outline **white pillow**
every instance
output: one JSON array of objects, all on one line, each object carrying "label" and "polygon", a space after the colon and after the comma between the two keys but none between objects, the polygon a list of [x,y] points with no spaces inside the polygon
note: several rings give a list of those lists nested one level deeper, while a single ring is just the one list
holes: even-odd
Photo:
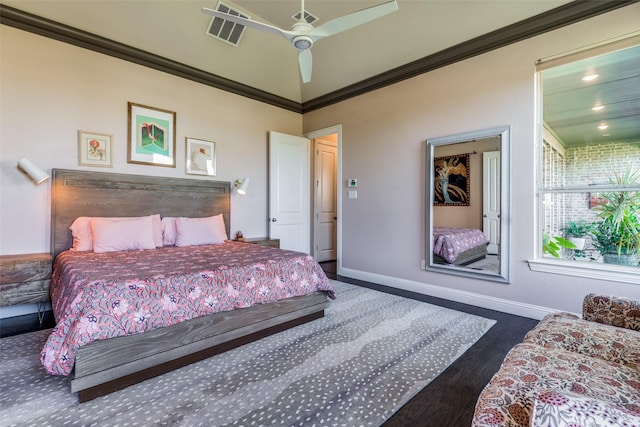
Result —
[{"label": "white pillow", "polygon": [[90,223],[93,241],[93,250],[97,253],[132,250],[155,249],[154,234],[152,221],[151,217],[139,217],[141,218],[123,219],[93,218]]},{"label": "white pillow", "polygon": [[187,218],[181,217],[176,219],[175,224],[176,233],[175,246],[186,246],[212,244],[220,244],[227,240],[226,228],[225,230],[223,215],[219,214],[214,216],[202,218]]},{"label": "white pillow", "polygon": [[[134,219],[144,217],[77,217],[74,221],[70,227],[69,227],[72,233],[73,243],[71,249],[73,251],[93,251],[93,244],[92,233],[90,224],[92,219],[99,219],[117,220],[115,221]],[[152,219],[153,233],[155,247],[163,247],[163,239],[161,218],[159,214],[147,216]]]}]

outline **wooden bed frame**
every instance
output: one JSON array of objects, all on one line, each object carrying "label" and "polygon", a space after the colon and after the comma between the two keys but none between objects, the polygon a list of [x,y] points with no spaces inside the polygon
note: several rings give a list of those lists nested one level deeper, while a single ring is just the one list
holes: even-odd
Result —
[{"label": "wooden bed frame", "polygon": [[433,258],[434,263],[441,264],[449,265],[464,266],[483,259],[486,258],[488,244],[485,244],[478,246],[462,252],[459,255],[453,263],[449,263],[446,259],[434,253]]},{"label": "wooden bed frame", "polygon": [[[71,392],[78,392],[81,403],[155,376],[295,326],[323,317],[328,300],[324,292],[316,292],[311,294],[238,310],[217,313],[136,335],[120,337],[91,343],[78,349],[71,381]],[[167,216],[203,217],[223,213],[228,236],[230,212],[230,183],[218,181],[132,175],[73,170],[52,169],[51,250],[54,258],[62,251],[72,247],[72,238],[69,226],[78,216],[138,216],[156,214]]]}]

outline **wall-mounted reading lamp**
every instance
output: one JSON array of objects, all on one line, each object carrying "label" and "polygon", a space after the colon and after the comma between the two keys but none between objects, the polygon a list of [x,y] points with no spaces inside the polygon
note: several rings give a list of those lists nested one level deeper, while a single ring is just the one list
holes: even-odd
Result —
[{"label": "wall-mounted reading lamp", "polygon": [[36,184],[40,184],[49,178],[48,174],[32,162],[26,158],[23,158],[18,161],[18,167],[32,179]]},{"label": "wall-mounted reading lamp", "polygon": [[241,179],[236,179],[234,183],[235,186],[237,190],[237,193],[241,195],[245,195],[250,181],[250,179],[246,177],[244,179],[240,180]]}]

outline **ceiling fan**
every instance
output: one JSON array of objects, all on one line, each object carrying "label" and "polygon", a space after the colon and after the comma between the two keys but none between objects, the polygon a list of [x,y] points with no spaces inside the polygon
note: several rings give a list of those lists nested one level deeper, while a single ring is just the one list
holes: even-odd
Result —
[{"label": "ceiling fan", "polygon": [[301,0],[300,18],[292,26],[291,30],[284,30],[274,26],[203,7],[201,12],[262,31],[279,35],[287,39],[299,52],[298,59],[302,80],[305,84],[311,80],[312,68],[312,57],[310,49],[315,42],[325,37],[339,33],[383,16],[399,9],[396,0],[391,1],[364,9],[329,21],[315,28],[305,20],[304,0]]}]

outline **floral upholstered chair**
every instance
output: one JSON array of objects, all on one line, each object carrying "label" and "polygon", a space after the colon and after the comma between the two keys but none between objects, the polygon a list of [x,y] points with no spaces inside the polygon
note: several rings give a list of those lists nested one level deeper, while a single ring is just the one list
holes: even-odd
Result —
[{"label": "floral upholstered chair", "polygon": [[485,388],[478,399],[473,421],[473,426],[640,426],[640,301],[618,297],[590,294],[583,299],[583,319],[571,313],[555,313],[547,316],[525,336],[524,342],[515,346],[507,355],[500,369]]}]

